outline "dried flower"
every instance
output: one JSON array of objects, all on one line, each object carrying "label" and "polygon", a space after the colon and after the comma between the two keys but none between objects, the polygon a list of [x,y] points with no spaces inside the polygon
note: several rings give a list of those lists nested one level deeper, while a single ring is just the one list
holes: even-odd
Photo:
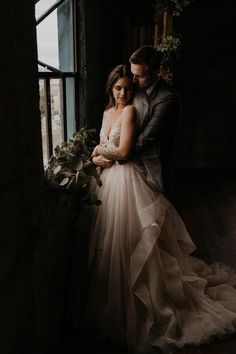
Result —
[{"label": "dried flower", "polygon": [[181,47],[181,41],[179,37],[171,36],[173,35],[169,35],[158,45],[157,50],[165,54],[168,53],[174,52],[176,53],[180,51]]},{"label": "dried flower", "polygon": [[169,84],[173,84],[173,71],[175,62],[178,57],[180,53],[181,47],[181,41],[179,37],[174,37],[176,36],[169,35],[158,45],[157,50],[163,54],[161,62],[160,74]]},{"label": "dried flower", "polygon": [[176,36],[169,35],[157,46],[157,50],[161,52],[163,54],[162,61],[162,66],[167,66],[172,69],[173,69],[174,64],[180,53],[181,47],[181,41],[179,37],[174,37]]}]

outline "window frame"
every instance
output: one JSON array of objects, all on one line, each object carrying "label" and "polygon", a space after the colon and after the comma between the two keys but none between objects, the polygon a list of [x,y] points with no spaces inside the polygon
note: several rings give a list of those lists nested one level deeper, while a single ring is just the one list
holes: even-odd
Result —
[{"label": "window frame", "polygon": [[[77,0],[70,0],[72,8],[72,39],[73,65],[74,71],[62,71],[48,64],[43,62],[38,59],[38,65],[39,65],[49,70],[48,72],[44,72],[38,71],[38,81],[43,80],[44,84],[45,100],[45,112],[46,124],[47,152],[47,161],[53,153],[53,132],[52,125],[51,102],[51,97],[50,84],[51,80],[56,79],[60,79],[62,82],[61,89],[62,111],[62,118],[63,140],[67,141],[68,137],[67,120],[67,103],[66,80],[69,78],[73,78],[74,82],[73,86],[74,96],[74,104],[72,108],[73,110],[75,132],[78,128],[78,99],[76,99],[78,96],[78,52],[77,40],[78,26],[78,20],[77,22],[78,15]],[[54,11],[62,4],[67,0],[59,0],[46,10],[36,21],[36,27]],[[39,1],[41,0],[35,0],[35,6]]]}]

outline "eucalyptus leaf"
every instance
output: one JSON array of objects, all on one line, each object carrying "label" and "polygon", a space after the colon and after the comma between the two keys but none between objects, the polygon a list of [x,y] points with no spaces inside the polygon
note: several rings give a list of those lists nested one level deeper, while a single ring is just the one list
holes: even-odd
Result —
[{"label": "eucalyptus leaf", "polygon": [[61,146],[57,145],[54,150],[57,155],[60,151],[60,147]]},{"label": "eucalyptus leaf", "polygon": [[74,180],[72,179],[71,179],[66,187],[66,191],[67,190],[73,185]]},{"label": "eucalyptus leaf", "polygon": [[84,161],[89,161],[90,160],[90,156],[89,156],[85,154],[81,154],[80,158]]},{"label": "eucalyptus leaf", "polygon": [[84,177],[88,177],[84,170],[80,170],[79,176]]},{"label": "eucalyptus leaf", "polygon": [[87,194],[86,192],[82,198],[82,200],[85,200],[83,201],[88,200],[89,200],[90,196],[90,195],[87,191]]},{"label": "eucalyptus leaf", "polygon": [[77,184],[78,184],[82,186],[89,183],[90,180],[88,176],[84,175],[86,176],[82,176],[80,173],[77,180]]},{"label": "eucalyptus leaf", "polygon": [[90,161],[89,161],[85,163],[84,164],[83,169],[85,172],[87,174],[91,176],[94,176],[96,178],[99,176],[95,165]]},{"label": "eucalyptus leaf", "polygon": [[67,177],[65,178],[61,181],[59,185],[61,186],[65,186],[69,181],[69,178]]},{"label": "eucalyptus leaf", "polygon": [[56,167],[53,172],[54,172],[54,175],[57,175],[61,170],[61,166],[60,165]]},{"label": "eucalyptus leaf", "polygon": [[95,204],[96,203],[98,199],[96,194],[95,193],[91,193],[90,198],[90,200],[89,200],[91,204]]},{"label": "eucalyptus leaf", "polygon": [[75,170],[80,171],[82,169],[83,165],[83,160],[79,159],[73,159],[72,164],[71,162],[71,167]]}]

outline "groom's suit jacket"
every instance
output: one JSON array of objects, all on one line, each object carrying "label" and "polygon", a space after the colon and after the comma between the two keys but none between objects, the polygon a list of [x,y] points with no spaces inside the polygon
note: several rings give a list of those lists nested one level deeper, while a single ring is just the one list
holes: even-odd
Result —
[{"label": "groom's suit jacket", "polygon": [[[141,131],[138,137],[136,145],[136,154],[141,154],[155,143],[158,151],[161,164],[162,176],[162,182],[165,194],[168,194],[172,186],[174,169],[174,151],[177,123],[180,115],[181,107],[180,97],[175,89],[160,78],[147,98],[148,103],[141,124]],[[137,93],[137,100],[139,99]]]}]

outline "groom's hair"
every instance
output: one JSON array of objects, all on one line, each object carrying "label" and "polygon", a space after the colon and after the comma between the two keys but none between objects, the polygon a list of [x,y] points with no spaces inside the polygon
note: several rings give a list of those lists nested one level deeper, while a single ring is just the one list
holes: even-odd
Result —
[{"label": "groom's hair", "polygon": [[129,61],[132,64],[146,64],[149,68],[149,70],[154,71],[156,71],[160,66],[162,56],[160,52],[158,52],[155,48],[151,46],[146,45],[144,46],[143,46],[138,49],[130,56]]}]

